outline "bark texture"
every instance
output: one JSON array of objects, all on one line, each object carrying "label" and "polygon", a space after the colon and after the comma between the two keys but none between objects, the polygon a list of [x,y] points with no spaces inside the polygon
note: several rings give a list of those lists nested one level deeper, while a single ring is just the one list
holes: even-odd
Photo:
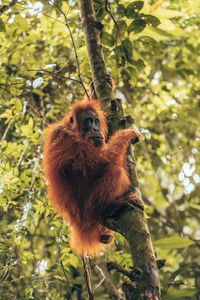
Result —
[{"label": "bark texture", "polygon": [[107,76],[105,64],[104,62],[102,49],[100,41],[101,23],[96,21],[94,14],[93,3],[89,0],[80,0],[80,4],[82,23],[84,29],[86,42],[90,63],[93,80],[95,88],[97,95],[101,97],[101,100],[105,103],[110,101],[114,96],[111,89],[109,84],[106,80],[106,74]]},{"label": "bark texture", "polygon": [[[113,219],[106,220],[106,226],[120,233],[125,237],[129,244],[134,268],[130,279],[124,283],[122,288],[127,299],[134,300],[156,300],[160,299],[159,276],[156,261],[149,231],[144,213],[141,209],[136,208],[132,211],[127,211],[120,215],[117,220]],[[80,5],[82,22],[85,33],[85,37],[92,73],[96,94],[102,103],[105,110],[111,114],[108,121],[110,128],[110,133],[120,128],[128,126],[132,120],[128,117],[125,117],[120,101],[121,100],[115,99],[110,86],[106,81],[106,69],[103,57],[102,49],[100,41],[100,29],[102,26],[96,21],[94,12],[93,1],[91,0],[80,0]],[[130,150],[128,157],[128,166],[132,185],[131,190],[141,194],[138,185],[138,181],[133,152]]]}]

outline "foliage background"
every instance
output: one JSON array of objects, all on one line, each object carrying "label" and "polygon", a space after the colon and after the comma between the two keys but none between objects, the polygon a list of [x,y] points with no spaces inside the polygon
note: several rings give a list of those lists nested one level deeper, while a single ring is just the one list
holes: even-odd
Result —
[{"label": "foliage background", "polygon": [[[160,1],[110,1],[107,12],[103,1],[94,0],[97,17],[104,25],[101,37],[106,64],[117,85],[116,95],[121,98],[126,112],[134,117],[136,127],[143,133],[144,141],[136,150],[137,167],[140,185],[146,205],[146,212],[151,233],[158,259],[168,259],[160,272],[163,299],[199,299],[200,281],[199,254],[199,227],[200,159],[199,154],[200,132],[200,88],[199,84],[200,66],[200,3],[194,0]],[[70,289],[74,299],[86,299],[87,295],[80,258],[68,248],[69,238],[67,227],[51,208],[45,193],[46,182],[43,176],[42,166],[43,132],[49,123],[61,118],[71,104],[82,99],[84,91],[81,85],[72,80],[78,80],[77,62],[69,31],[66,27],[64,18],[57,6],[67,15],[68,25],[72,33],[78,56],[82,80],[87,88],[91,79],[91,75],[77,1],[25,1],[21,0],[1,15],[0,24],[0,101],[1,176],[0,187],[0,226],[1,230],[0,245],[0,299],[68,299]],[[97,259],[96,263],[102,268],[105,261],[113,260],[128,268],[131,263],[127,242],[117,234],[115,244]],[[95,291],[95,299],[111,299],[105,282]],[[93,287],[101,281],[101,274],[95,264],[92,267]],[[120,285],[124,279],[120,274],[112,272],[110,277],[115,286],[120,290]],[[1,1],[1,5],[7,5],[11,1]]]}]

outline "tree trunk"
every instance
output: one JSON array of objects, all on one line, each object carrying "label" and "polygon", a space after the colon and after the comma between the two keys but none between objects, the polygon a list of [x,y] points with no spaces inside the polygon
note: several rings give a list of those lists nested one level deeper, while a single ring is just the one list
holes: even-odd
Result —
[{"label": "tree trunk", "polygon": [[[107,226],[120,233],[125,237],[129,244],[134,268],[129,281],[124,282],[123,287],[122,287],[127,300],[141,300],[139,299],[153,300],[160,299],[160,292],[158,271],[150,235],[144,213],[142,210],[136,207],[134,211],[127,211],[120,215],[118,220],[109,219],[106,224]],[[105,110],[110,112],[111,116],[109,122],[112,128],[111,132],[120,128],[120,122],[124,116],[123,110],[118,100],[114,100],[114,96],[109,85],[106,81],[106,69],[103,57],[102,49],[100,41],[100,32],[101,24],[96,21],[94,13],[93,0],[80,0],[81,15],[83,27],[85,32],[85,37],[91,68],[93,80],[97,96],[102,103]],[[131,189],[140,194],[138,186],[137,173],[135,167],[135,162],[133,154],[130,150],[128,161],[132,185]],[[117,105],[121,109],[115,109]]]}]

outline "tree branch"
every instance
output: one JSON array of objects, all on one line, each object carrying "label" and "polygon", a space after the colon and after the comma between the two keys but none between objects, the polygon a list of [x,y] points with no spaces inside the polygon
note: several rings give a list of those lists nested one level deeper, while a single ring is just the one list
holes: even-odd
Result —
[{"label": "tree branch", "polygon": [[73,47],[75,55],[76,62],[78,71],[78,75],[80,83],[82,86],[88,99],[89,99],[89,96],[87,92],[87,89],[86,89],[81,77],[80,66],[78,57],[75,43],[73,37],[71,30],[68,24],[67,15],[63,12],[59,6],[54,3],[53,4],[59,11],[63,16],[65,20],[65,24],[69,32]]},{"label": "tree branch", "polygon": [[[125,299],[123,293],[119,291],[118,290],[112,282],[109,276],[107,268],[107,264],[105,262],[103,265],[103,272],[105,279],[102,283],[103,286],[106,292],[107,293],[110,300],[123,300]],[[99,274],[97,273],[95,269],[94,270],[95,275],[99,278]],[[96,264],[95,265],[96,267]]]},{"label": "tree branch", "polygon": [[94,300],[92,289],[91,280],[90,274],[90,270],[88,269],[87,258],[86,256],[83,256],[82,259],[84,271],[84,275],[87,287],[89,298],[89,300]]},{"label": "tree branch", "polygon": [[108,7],[109,5],[109,1],[107,0],[105,2],[105,9],[108,13],[112,19],[115,25],[117,33],[117,35],[119,38],[122,49],[124,53],[124,57],[127,63],[127,59],[124,49],[122,42],[121,36],[120,34],[120,30],[118,25],[114,17],[111,12],[111,9],[110,11]]},{"label": "tree branch", "polygon": [[14,122],[14,121],[12,118],[9,122],[7,127],[0,141],[0,145],[2,145],[3,141],[5,140],[9,130]]},{"label": "tree branch", "polygon": [[65,277],[68,284],[69,288],[68,300],[72,300],[72,295],[70,283],[66,273],[64,267],[62,260],[61,259],[60,263]]},{"label": "tree branch", "polygon": [[16,4],[17,0],[13,0],[7,5],[2,5],[2,7],[0,9],[0,16],[7,10]]},{"label": "tree branch", "polygon": [[80,4],[81,12],[82,23],[85,33],[86,44],[88,52],[90,63],[95,90],[98,97],[102,102],[102,103],[106,104],[107,100],[109,102],[111,101],[109,100],[114,98],[110,85],[106,80],[107,73],[104,61],[100,39],[100,30],[98,24],[100,23],[95,20],[94,14],[94,9],[92,0],[80,0]]},{"label": "tree branch", "polygon": [[[125,211],[116,219],[111,218],[107,220],[104,225],[112,228],[122,234],[129,243],[134,269],[141,270],[141,278],[134,277],[134,281],[124,283],[123,288],[127,299],[138,300],[146,299],[144,300],[160,300],[159,276],[155,257],[150,235],[144,213],[141,209],[135,207],[135,209],[131,211]],[[97,28],[93,4],[94,6],[93,0],[80,0],[80,4],[82,21],[85,32],[85,36],[95,89],[98,97],[106,110],[111,112],[111,116],[108,121],[109,125],[113,126],[115,130],[123,126],[120,123],[121,119],[124,115],[122,106],[118,100],[113,98],[113,94],[110,87],[106,82],[106,69],[103,57],[101,44],[100,41],[100,32]],[[134,156],[131,149],[128,159],[128,166],[132,185],[130,189],[141,195],[138,185],[138,180]]]},{"label": "tree branch", "polygon": [[46,73],[53,76],[62,78],[63,79],[69,80],[73,81],[82,85],[81,81],[73,79],[74,78],[64,76],[56,73],[55,72],[47,71],[49,70],[37,69],[28,69],[28,71],[33,71],[37,72]]}]

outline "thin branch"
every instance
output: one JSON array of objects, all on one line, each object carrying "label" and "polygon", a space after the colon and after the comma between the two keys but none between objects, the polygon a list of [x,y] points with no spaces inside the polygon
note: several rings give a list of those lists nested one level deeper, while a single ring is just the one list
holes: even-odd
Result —
[{"label": "thin branch", "polygon": [[[55,4],[56,3],[51,2],[60,12],[64,17],[65,18],[65,22],[63,22],[46,14],[41,11],[42,15],[43,15],[60,23],[65,25],[67,28],[70,34],[71,39],[73,46],[74,49],[76,62],[78,70],[78,76],[80,80],[79,81],[74,79],[57,74],[49,71],[41,70],[27,70],[30,71],[41,71],[46,72],[52,75],[57,76],[64,79],[69,79],[80,84],[83,88],[88,99],[90,99],[90,98],[81,77],[80,68],[80,66],[76,49],[75,43],[73,38],[72,33],[67,21],[67,17],[64,13],[60,8],[60,7]],[[23,7],[19,5],[17,5],[20,7]]]},{"label": "thin branch", "polygon": [[45,13],[41,12],[42,14],[43,15],[53,20],[55,20],[55,21],[60,23],[66,25],[65,22],[63,22]]},{"label": "thin branch", "polygon": [[72,300],[72,293],[70,283],[66,273],[63,265],[62,260],[60,261],[63,272],[69,287],[69,291],[68,300]]},{"label": "thin branch", "polygon": [[[101,283],[110,300],[123,300],[125,299],[122,293],[115,287],[110,278],[108,272],[106,263],[103,263],[103,269],[99,268],[99,267],[94,260],[90,258],[90,261],[92,261],[94,265],[93,267],[92,265],[92,270],[100,282],[95,289],[94,291],[96,291],[97,287],[99,287],[99,286]],[[103,277],[104,281],[100,278],[101,274],[104,278]],[[100,272],[100,273],[96,270],[98,269]],[[96,266],[97,268],[97,269],[95,268]]]},{"label": "thin branch", "polygon": [[108,1],[110,0],[106,0],[105,3],[105,9],[108,13],[112,19],[115,25],[117,32],[117,34],[119,38],[121,45],[125,58],[125,59],[127,63],[127,60],[124,48],[122,42],[121,36],[120,34],[120,30],[118,25],[110,10],[108,8]]},{"label": "thin branch", "polygon": [[90,260],[99,271],[102,276],[102,278],[96,287],[95,286],[94,293],[98,287],[104,282],[105,278],[105,276],[102,270],[91,257]]},{"label": "thin branch", "polygon": [[2,7],[0,9],[0,16],[7,10],[16,4],[17,0],[13,0],[7,5],[2,5]]},{"label": "thin branch", "polygon": [[[47,17],[53,20],[55,20],[55,21],[65,25],[65,23],[49,15],[45,13],[41,10],[40,9],[39,13],[42,14],[42,15]],[[17,4],[16,6],[23,9],[23,10],[27,11],[29,9],[26,9],[23,5]]]},{"label": "thin branch", "polygon": [[9,122],[7,127],[4,133],[0,142],[0,144],[1,146],[6,137],[8,132],[14,121],[12,118]]},{"label": "thin branch", "polygon": [[30,143],[31,142],[27,142],[23,150],[19,159],[17,163],[17,167],[19,167],[19,166],[26,151]]},{"label": "thin branch", "polygon": [[86,93],[88,99],[90,99],[89,94],[88,96],[87,89],[85,87],[81,77],[80,66],[77,53],[76,47],[73,37],[71,30],[68,24],[67,16],[61,9],[57,4],[53,3],[52,3],[60,12],[64,17],[65,21],[65,24],[69,32],[71,40],[73,45],[75,56],[78,72],[78,76],[81,84],[85,92],[85,95]]},{"label": "thin branch", "polygon": [[84,275],[87,287],[89,298],[89,300],[94,300],[92,289],[91,282],[90,273],[88,267],[87,261],[87,257],[85,256],[83,256],[82,259],[84,271]]},{"label": "thin branch", "polygon": [[24,83],[25,82],[17,82],[13,83],[7,84],[0,83],[0,86],[9,86],[16,85]]},{"label": "thin branch", "polygon": [[32,71],[44,73],[47,73],[53,76],[55,76],[65,79],[73,81],[82,85],[82,82],[74,79],[70,77],[66,77],[62,75],[58,74],[57,73],[46,70],[38,69],[28,69],[28,71]]},{"label": "thin branch", "polygon": [[105,278],[105,283],[104,281],[105,288],[107,291],[111,299],[116,300],[114,299],[120,300],[124,300],[125,298],[122,292],[119,290],[117,288],[113,283],[109,275],[107,268],[107,263],[104,263],[103,267]]},{"label": "thin branch", "polygon": [[138,268],[134,268],[130,271],[127,270],[120,265],[115,262],[109,262],[105,265],[107,265],[107,268],[108,272],[114,269],[121,273],[122,274],[126,276],[130,279],[132,280],[130,281],[135,281],[139,279],[140,277],[141,279],[142,272],[143,271]]}]

